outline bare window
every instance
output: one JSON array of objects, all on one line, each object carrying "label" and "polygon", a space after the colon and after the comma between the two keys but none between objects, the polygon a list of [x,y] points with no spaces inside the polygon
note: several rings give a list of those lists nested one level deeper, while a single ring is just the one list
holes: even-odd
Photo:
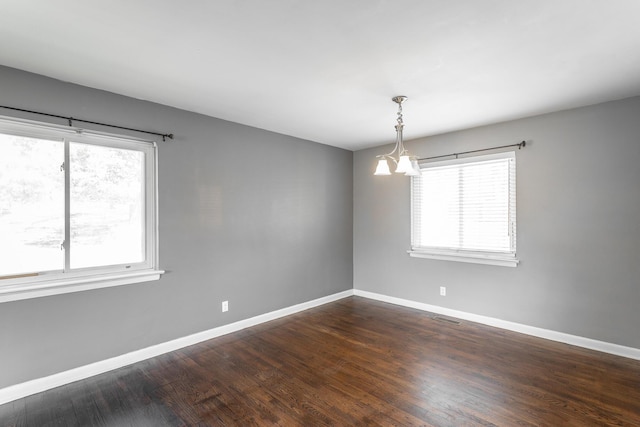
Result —
[{"label": "bare window", "polygon": [[1,119],[0,124],[0,233],[2,240],[0,247],[0,301],[157,279],[160,273],[157,268],[155,144],[148,142],[23,121]]}]

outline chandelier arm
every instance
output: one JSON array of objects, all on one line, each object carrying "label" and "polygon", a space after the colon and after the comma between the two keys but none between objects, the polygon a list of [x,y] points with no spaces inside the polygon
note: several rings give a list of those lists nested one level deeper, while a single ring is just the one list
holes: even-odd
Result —
[{"label": "chandelier arm", "polygon": [[394,147],[393,150],[388,153],[376,156],[377,158],[381,158],[383,157],[394,160],[395,163],[397,163],[397,161],[394,157],[393,159],[393,154],[397,152],[399,153],[399,149],[398,142],[397,139]]},{"label": "chandelier arm", "polygon": [[394,151],[391,152],[386,154],[377,155],[376,157],[377,159],[381,159],[392,160],[397,166],[398,160],[396,159],[391,155],[395,152],[395,148]]}]

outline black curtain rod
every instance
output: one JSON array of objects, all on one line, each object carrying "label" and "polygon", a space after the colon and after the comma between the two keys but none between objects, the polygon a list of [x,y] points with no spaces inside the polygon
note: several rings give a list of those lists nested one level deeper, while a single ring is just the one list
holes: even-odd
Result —
[{"label": "black curtain rod", "polygon": [[173,139],[175,135],[171,134],[165,134],[151,131],[147,131],[138,129],[108,124],[99,122],[91,121],[58,115],[40,112],[18,108],[0,105],[0,108],[40,115],[68,120],[68,124],[71,128],[73,126],[73,122],[79,122],[114,128],[132,131],[154,135],[161,136],[163,141],[166,141],[166,138]]},{"label": "black curtain rod", "polygon": [[435,159],[454,156],[457,158],[460,154],[461,155],[480,152],[487,151],[504,148],[515,147],[517,146],[519,150],[520,149],[524,148],[527,142],[523,141],[519,143],[501,146],[494,147],[475,150],[467,151],[463,152],[444,155],[435,156],[416,159],[419,161]]}]

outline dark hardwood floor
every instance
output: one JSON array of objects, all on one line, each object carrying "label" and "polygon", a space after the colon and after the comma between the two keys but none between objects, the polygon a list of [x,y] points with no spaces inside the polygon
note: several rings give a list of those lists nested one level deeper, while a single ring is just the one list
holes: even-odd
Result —
[{"label": "dark hardwood floor", "polygon": [[351,297],[59,388],[0,406],[0,426],[214,426],[218,425],[349,426],[366,425],[403,426],[640,426],[640,362],[467,322],[456,324],[432,314],[357,297]]}]

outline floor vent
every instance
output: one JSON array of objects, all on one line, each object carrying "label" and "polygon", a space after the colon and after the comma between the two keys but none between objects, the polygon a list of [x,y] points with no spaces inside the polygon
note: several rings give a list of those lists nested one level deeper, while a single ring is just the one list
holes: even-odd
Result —
[{"label": "floor vent", "polygon": [[452,324],[459,325],[461,324],[461,322],[456,320],[451,319],[438,316],[432,318],[435,320],[436,320]]}]

